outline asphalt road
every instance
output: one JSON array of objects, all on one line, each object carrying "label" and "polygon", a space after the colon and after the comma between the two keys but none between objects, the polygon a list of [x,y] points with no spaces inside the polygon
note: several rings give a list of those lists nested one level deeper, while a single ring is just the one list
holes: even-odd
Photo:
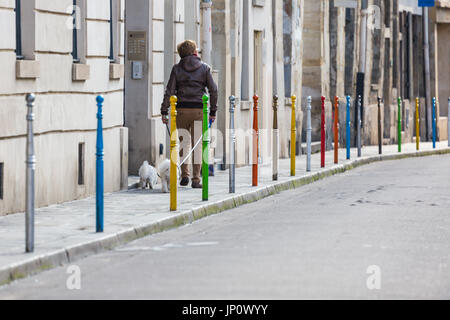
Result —
[{"label": "asphalt road", "polygon": [[0,288],[0,299],[261,299],[450,299],[450,155],[376,163],[333,177],[201,220],[193,224],[138,240],[120,248],[75,262],[81,273],[80,290],[68,290],[68,266],[60,267]]}]

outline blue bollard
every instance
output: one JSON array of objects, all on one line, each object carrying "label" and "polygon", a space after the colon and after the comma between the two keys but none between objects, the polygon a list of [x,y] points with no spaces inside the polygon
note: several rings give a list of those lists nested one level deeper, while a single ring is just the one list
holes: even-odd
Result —
[{"label": "blue bollard", "polygon": [[436,147],[436,99],[434,96],[432,106],[432,133],[433,145],[433,149],[437,148]]},{"label": "blue bollard", "polygon": [[350,151],[351,141],[350,143],[351,135],[351,129],[350,124],[351,126],[350,113],[350,96],[347,96],[346,116],[346,146],[347,152],[346,156],[347,160],[350,160]]},{"label": "blue bollard", "polygon": [[102,108],[104,100],[103,96],[100,95],[96,98],[98,110],[97,117],[98,121],[97,130],[97,140],[96,167],[96,232],[103,232],[104,228],[104,222],[103,224],[104,216],[104,164],[103,157],[104,159],[103,140],[103,134],[102,121],[103,117]]}]

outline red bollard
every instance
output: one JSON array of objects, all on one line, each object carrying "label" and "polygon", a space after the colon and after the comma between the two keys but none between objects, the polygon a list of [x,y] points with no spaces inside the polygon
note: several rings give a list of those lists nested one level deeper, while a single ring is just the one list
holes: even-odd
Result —
[{"label": "red bollard", "polygon": [[322,103],[321,108],[321,167],[324,168],[325,166],[325,154],[326,150],[325,141],[326,137],[325,111],[325,98],[323,95],[321,98]]},{"label": "red bollard", "polygon": [[253,111],[254,111],[253,124],[253,156],[252,177],[252,185],[254,186],[258,186],[258,170],[259,148],[259,140],[258,119],[258,101],[259,99],[257,95],[255,94],[253,98],[254,102],[254,106]]},{"label": "red bollard", "polygon": [[334,163],[338,165],[338,158],[339,138],[339,97],[335,96],[334,119]]}]

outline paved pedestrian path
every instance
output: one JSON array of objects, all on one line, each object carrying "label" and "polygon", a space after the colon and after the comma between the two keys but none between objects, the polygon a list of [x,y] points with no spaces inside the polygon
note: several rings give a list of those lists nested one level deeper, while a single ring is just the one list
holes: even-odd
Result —
[{"label": "paved pedestrian path", "polygon": [[[306,155],[297,156],[296,177],[290,177],[290,159],[280,159],[279,181],[273,182],[271,162],[260,166],[259,187],[252,187],[251,167],[244,167],[236,169],[236,194],[229,194],[228,171],[216,171],[216,176],[210,178],[210,198],[208,202],[202,202],[202,191],[180,186],[178,196],[178,212],[169,212],[169,194],[162,194],[158,185],[156,191],[133,189],[105,195],[105,232],[101,234],[95,233],[95,197],[54,205],[36,210],[35,223],[35,253],[25,254],[25,215],[21,213],[0,217],[0,285],[29,274],[50,268],[57,265],[72,262],[80,258],[127,242],[143,236],[191,222],[204,216],[215,213],[246,203],[257,200],[274,193],[310,182],[364,163],[380,160],[377,146],[363,147],[362,157],[358,159],[356,149],[351,150],[351,160],[345,160],[346,149],[339,149],[340,165],[333,164],[333,151],[326,152],[326,169],[320,169],[320,154],[312,154],[312,173],[306,173]],[[415,144],[406,144],[402,146],[403,152],[399,155],[396,145],[383,146],[383,159],[438,153],[450,153],[450,149],[445,141],[437,144],[437,149],[433,151],[431,143],[422,143],[420,153],[415,152]]]}]

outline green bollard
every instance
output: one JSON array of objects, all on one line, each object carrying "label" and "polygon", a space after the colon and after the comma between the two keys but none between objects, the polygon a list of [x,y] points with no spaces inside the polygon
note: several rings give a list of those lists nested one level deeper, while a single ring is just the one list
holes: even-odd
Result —
[{"label": "green bollard", "polygon": [[203,101],[203,135],[202,158],[202,201],[208,201],[208,196],[209,194],[208,189],[209,167],[209,141],[208,128],[209,130],[208,123],[208,103],[209,97],[205,94],[202,99]]},{"label": "green bollard", "polygon": [[398,99],[398,152],[401,152],[402,150],[402,125],[401,118],[402,120],[401,112],[401,108],[402,100],[400,96]]}]

